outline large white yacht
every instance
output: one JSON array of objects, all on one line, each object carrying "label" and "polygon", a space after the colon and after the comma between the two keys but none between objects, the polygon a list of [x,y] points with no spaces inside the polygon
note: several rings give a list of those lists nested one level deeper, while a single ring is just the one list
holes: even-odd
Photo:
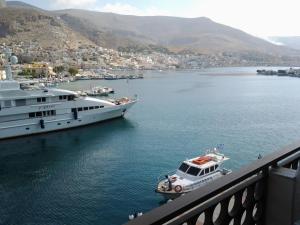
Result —
[{"label": "large white yacht", "polygon": [[202,187],[210,182],[223,176],[232,172],[231,171],[222,167],[223,162],[229,159],[225,155],[220,153],[218,147],[211,150],[207,150],[205,155],[183,161],[179,168],[174,172],[169,175],[167,175],[163,178],[159,178],[158,184],[155,192],[162,194],[166,199],[173,199],[178,197],[181,195]]},{"label": "large white yacht", "polygon": [[123,98],[118,100],[112,101],[103,100],[95,98],[80,96],[75,92],[60,89],[44,88],[27,88],[23,87],[16,81],[12,79],[11,67],[11,63],[16,63],[17,58],[8,51],[5,56],[8,62],[5,67],[6,73],[6,80],[0,81],[0,139],[29,135],[72,128],[111,119],[124,116],[125,112],[136,103],[136,99]]}]

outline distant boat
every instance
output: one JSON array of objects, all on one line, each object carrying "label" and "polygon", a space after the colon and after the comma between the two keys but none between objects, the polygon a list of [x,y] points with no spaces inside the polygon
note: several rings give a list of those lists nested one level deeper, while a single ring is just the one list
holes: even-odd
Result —
[{"label": "distant boat", "polygon": [[80,75],[76,75],[75,78],[75,80],[90,80],[92,79],[88,76]]},{"label": "distant boat", "polygon": [[104,79],[107,80],[117,80],[118,78],[118,76],[116,75],[110,74],[108,74],[104,76]]},{"label": "distant boat", "polygon": [[113,88],[105,87],[102,88],[102,89],[110,94],[114,94],[115,92]]},{"label": "distant boat", "polygon": [[102,75],[94,75],[96,76],[92,76],[91,79],[92,80],[103,80],[104,78],[104,76]]},{"label": "distant boat", "polygon": [[109,96],[107,95],[112,94],[114,93],[114,89],[113,88],[103,87],[95,87],[90,90],[89,91],[85,91],[85,93],[89,96]]}]

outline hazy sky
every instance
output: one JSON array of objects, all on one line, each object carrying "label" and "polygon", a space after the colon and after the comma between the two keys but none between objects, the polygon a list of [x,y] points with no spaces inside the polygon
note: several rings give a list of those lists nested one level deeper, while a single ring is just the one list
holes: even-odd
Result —
[{"label": "hazy sky", "polygon": [[95,10],[107,12],[113,12],[121,14],[140,15],[162,15],[186,17],[198,17],[205,16],[217,22],[241,29],[251,34],[262,37],[273,36],[300,36],[299,15],[300,17],[300,0],[115,0],[117,1],[109,0],[22,0],[25,2],[47,9],[78,8]]}]

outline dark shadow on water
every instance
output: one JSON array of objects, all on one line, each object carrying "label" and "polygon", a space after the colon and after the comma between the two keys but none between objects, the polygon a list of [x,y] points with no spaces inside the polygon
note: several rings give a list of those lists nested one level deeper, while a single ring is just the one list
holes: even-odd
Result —
[{"label": "dark shadow on water", "polygon": [[75,160],[85,154],[92,149],[97,148],[101,151],[102,144],[106,144],[116,138],[120,132],[128,131],[128,129],[134,129],[134,125],[128,120],[119,119],[92,125],[79,128],[56,132],[19,138],[16,139],[4,140],[0,142],[1,149],[0,152],[0,184],[13,184],[13,180],[21,179],[24,183],[31,182],[34,178],[39,176],[44,167],[48,169],[45,170],[53,169],[59,162],[70,159]]},{"label": "dark shadow on water", "polygon": [[2,140],[0,142],[1,149],[0,154],[0,160],[10,155],[18,154],[36,153],[39,151],[49,150],[49,147],[55,148],[64,145],[68,145],[73,146],[82,142],[88,143],[92,143],[100,137],[104,140],[116,132],[120,132],[129,129],[134,128],[134,124],[129,120],[121,118],[91,125],[60,131],[17,138],[12,139]]},{"label": "dark shadow on water", "polygon": [[[74,129],[57,132],[1,141],[0,144],[0,224],[25,224],[23,220],[28,219],[31,224],[41,224],[40,222],[34,223],[34,218],[29,218],[34,215],[36,220],[44,217],[44,210],[48,210],[47,206],[51,208],[54,206],[61,207],[55,200],[51,198],[53,191],[53,198],[63,190],[60,185],[64,188],[73,188],[70,184],[83,185],[86,183],[80,181],[76,181],[76,175],[86,168],[81,164],[88,157],[92,157],[99,152],[98,157],[101,157],[103,152],[110,152],[111,148],[107,148],[115,138],[135,128],[133,123],[126,119],[117,119],[110,121]],[[41,204],[40,207],[33,204]],[[84,175],[81,179],[85,179]],[[49,209],[50,211],[56,209]],[[51,212],[47,212],[51,215]]]}]

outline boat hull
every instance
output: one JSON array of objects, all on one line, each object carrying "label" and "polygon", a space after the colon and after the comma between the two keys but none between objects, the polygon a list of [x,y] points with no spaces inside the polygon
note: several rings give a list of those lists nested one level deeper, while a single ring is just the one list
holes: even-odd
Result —
[{"label": "boat hull", "polygon": [[180,197],[180,196],[185,194],[189,192],[184,192],[180,193],[172,192],[173,193],[169,192],[163,192],[157,189],[156,188],[155,192],[160,194],[167,200],[171,199],[172,200],[176,199],[176,198]]},{"label": "boat hull", "polygon": [[169,182],[167,180],[163,180],[160,182],[159,183],[157,188],[155,191],[155,192],[160,194],[166,199],[175,199],[182,195],[186,194],[197,189],[201,188],[218,179],[231,173],[233,171],[229,170],[224,170],[224,172],[219,172],[212,176],[209,176],[209,179],[205,179],[208,181],[204,181],[204,182],[200,180],[195,182],[190,189],[190,187],[188,188],[184,186],[183,187],[181,192],[176,192],[173,187],[171,190],[167,190],[162,188],[166,182]]},{"label": "boat hull", "polygon": [[41,118],[21,121],[6,123],[6,126],[0,125],[0,140],[11,138],[16,138],[16,137],[32,135],[64,130],[79,127],[117,118],[125,116],[126,111],[136,102],[131,102],[126,104],[117,106],[113,109],[101,112],[93,113],[79,114],[77,119],[74,119],[73,113],[57,116],[54,118],[44,118],[43,121],[44,126],[42,127],[40,122]]}]

